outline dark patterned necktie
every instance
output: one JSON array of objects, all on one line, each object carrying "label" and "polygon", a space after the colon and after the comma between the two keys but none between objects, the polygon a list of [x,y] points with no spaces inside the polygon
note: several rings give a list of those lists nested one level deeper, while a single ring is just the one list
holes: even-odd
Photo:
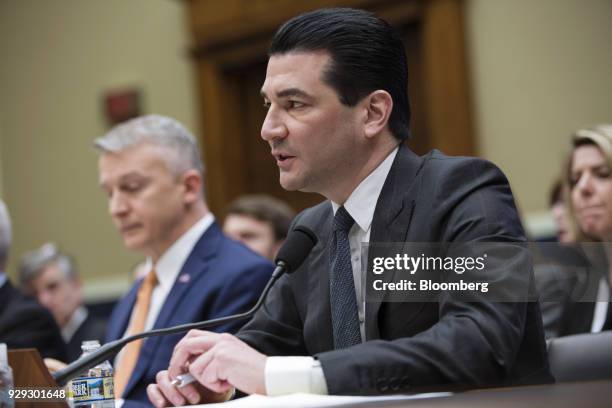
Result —
[{"label": "dark patterned necktie", "polygon": [[343,207],[339,207],[334,218],[333,235],[330,244],[330,296],[334,346],[335,350],[361,343],[361,339],[353,274],[352,270],[350,249],[348,233],[354,223],[353,219]]}]

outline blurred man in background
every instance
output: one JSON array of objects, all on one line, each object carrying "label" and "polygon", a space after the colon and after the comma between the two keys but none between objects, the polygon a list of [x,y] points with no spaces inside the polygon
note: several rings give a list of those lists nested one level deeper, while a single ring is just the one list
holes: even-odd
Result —
[{"label": "blurred man in background", "polygon": [[83,289],[74,260],[69,256],[59,251],[53,243],[48,243],[39,248],[27,253],[22,257],[19,269],[20,282],[23,289],[34,297],[51,312],[61,330],[62,336],[67,345],[68,361],[74,361],[80,356],[82,342],[88,340],[96,340],[103,341],[105,333],[105,322],[91,315],[84,305],[83,296]]},{"label": "blurred man in background", "polygon": [[6,343],[9,349],[26,348],[36,348],[43,357],[49,357],[57,359],[66,359],[65,345],[62,339],[57,326],[50,313],[33,299],[25,295],[11,284],[5,273],[12,237],[10,218],[4,202],[0,199],[0,343]]},{"label": "blurred man in background", "polygon": [[268,195],[246,195],[238,198],[230,204],[223,226],[223,230],[226,235],[241,242],[254,251],[267,258],[273,260],[286,237],[292,220],[295,215],[294,211],[284,202]]}]

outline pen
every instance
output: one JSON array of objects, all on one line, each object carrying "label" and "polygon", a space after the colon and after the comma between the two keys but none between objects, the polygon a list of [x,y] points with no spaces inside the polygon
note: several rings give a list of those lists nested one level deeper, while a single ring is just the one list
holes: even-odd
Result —
[{"label": "pen", "polygon": [[178,388],[181,388],[195,381],[195,379],[191,374],[187,373],[187,374],[178,375],[175,379],[171,381],[171,385],[172,385]]}]

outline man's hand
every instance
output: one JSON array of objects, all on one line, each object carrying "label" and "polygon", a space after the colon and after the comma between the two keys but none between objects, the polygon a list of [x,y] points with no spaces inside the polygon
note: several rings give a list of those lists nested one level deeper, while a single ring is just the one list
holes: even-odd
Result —
[{"label": "man's hand", "polygon": [[[248,394],[256,393],[265,395],[265,372],[266,356],[253,349],[233,335],[216,333],[196,330],[191,330],[175,347],[168,371],[158,372],[156,384],[149,385],[147,392],[152,403],[157,407],[161,407],[171,403],[175,405],[181,405],[188,401],[193,404],[202,401],[208,402],[219,401],[234,387]],[[187,372],[191,373],[195,378],[200,386],[193,383],[180,389],[170,384],[171,380]]]},{"label": "man's hand", "polygon": [[181,388],[172,385],[167,369],[157,373],[156,378],[156,384],[150,384],[147,388],[147,394],[149,399],[155,407],[160,408],[170,406],[178,406],[192,404],[196,404],[200,402],[214,403],[217,402],[223,402],[227,400],[231,397],[231,393],[216,393],[205,388],[196,381]]},{"label": "man's hand", "polygon": [[63,369],[67,367],[67,364],[58,360],[51,358],[45,358],[44,361],[45,366],[46,366],[50,373],[54,373]]}]

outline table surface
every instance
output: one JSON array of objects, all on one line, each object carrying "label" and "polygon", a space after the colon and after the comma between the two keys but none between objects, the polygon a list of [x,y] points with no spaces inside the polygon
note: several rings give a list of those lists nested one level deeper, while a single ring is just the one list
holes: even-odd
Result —
[{"label": "table surface", "polygon": [[481,408],[488,407],[501,408],[542,407],[565,408],[581,407],[596,408],[612,408],[612,380],[607,380],[532,386],[504,388],[471,391],[455,394],[451,396],[422,400],[394,401],[371,403],[359,403],[342,406],[347,407],[420,408]]}]

